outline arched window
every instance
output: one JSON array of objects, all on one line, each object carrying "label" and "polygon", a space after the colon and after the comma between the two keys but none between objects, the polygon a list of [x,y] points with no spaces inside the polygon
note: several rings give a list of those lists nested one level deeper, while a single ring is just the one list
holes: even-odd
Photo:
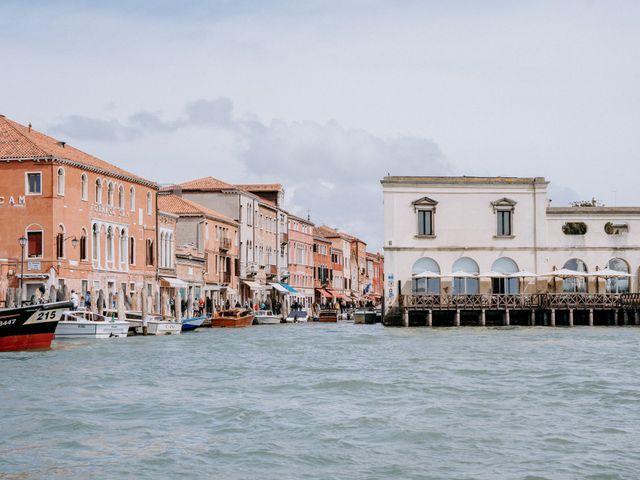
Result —
[{"label": "arched window", "polygon": [[81,230],[81,235],[79,243],[80,253],[80,260],[82,261],[86,261],[87,259],[87,230],[83,227]]},{"label": "arched window", "polygon": [[[614,277],[606,280],[606,289],[607,293],[630,293],[630,277]],[[624,260],[620,258],[613,258],[607,263],[606,268],[614,271],[629,274],[630,270],[628,263]]]},{"label": "arched window", "polygon": [[152,197],[151,192],[148,192],[147,195],[147,213],[148,215],[152,215]]},{"label": "arched window", "polygon": [[128,257],[130,266],[135,264],[135,239],[132,235],[129,240],[129,257]]},{"label": "arched window", "polygon": [[168,266],[169,268],[173,268],[173,233],[169,233],[168,250]]},{"label": "arched window", "polygon": [[64,195],[65,191],[65,174],[64,170],[61,166],[57,171],[57,195],[62,196]]},{"label": "arched window", "polygon": [[96,179],[95,188],[95,200],[97,204],[101,204],[102,202],[102,181],[100,178]]},{"label": "arched window", "polygon": [[122,268],[127,262],[127,235],[124,228],[120,230],[119,245],[119,261]]},{"label": "arched window", "polygon": [[412,268],[412,292],[415,293],[440,294],[440,290],[441,282],[439,277],[437,277],[441,272],[440,268],[436,261],[430,258],[424,257],[415,262]]},{"label": "arched window", "polygon": [[466,257],[462,257],[455,261],[452,268],[454,277],[453,280],[453,295],[470,295],[479,293],[479,280],[477,277],[479,270],[477,263],[473,259]]},{"label": "arched window", "polygon": [[93,260],[99,262],[100,258],[99,251],[100,253],[100,237],[99,228],[97,224],[92,225],[92,256]]},{"label": "arched window", "polygon": [[111,207],[114,205],[114,186],[112,182],[108,182],[107,191],[107,205]]},{"label": "arched window", "polygon": [[153,266],[154,264],[154,253],[153,240],[151,239],[147,239],[146,244],[146,265],[149,266]]},{"label": "arched window", "polygon": [[121,184],[118,189],[118,208],[123,209],[125,208],[125,197],[124,188]]},{"label": "arched window", "polygon": [[133,212],[135,211],[135,189],[132,185],[132,187],[130,187],[130,211]]},{"label": "arched window", "polygon": [[63,225],[59,225],[58,232],[56,236],[56,256],[60,259],[65,257],[65,250],[64,246],[65,236],[65,230]]},{"label": "arched window", "polygon": [[160,268],[164,268],[165,266],[166,252],[166,237],[165,232],[161,232],[160,237],[159,259],[159,266]]},{"label": "arched window", "polygon": [[113,260],[114,242],[114,236],[113,229],[110,225],[107,230],[107,235],[106,239],[107,243],[106,246],[107,250],[107,254],[106,258],[107,262],[112,262]]},{"label": "arched window", "polygon": [[81,176],[81,197],[83,201],[87,201],[88,199],[88,180],[87,175],[83,173]]},{"label": "arched window", "polygon": [[[563,292],[587,292],[587,286],[586,277],[570,277],[563,280]],[[588,271],[586,264],[581,259],[573,258],[566,262],[563,267],[565,269],[571,270],[582,273],[587,273]]]},{"label": "arched window", "polygon": [[492,293],[499,294],[515,294],[519,293],[519,278],[509,278],[509,274],[513,274],[519,271],[517,264],[511,259],[507,257],[503,257],[496,260],[493,264],[491,270],[505,275],[505,277],[492,278]]}]

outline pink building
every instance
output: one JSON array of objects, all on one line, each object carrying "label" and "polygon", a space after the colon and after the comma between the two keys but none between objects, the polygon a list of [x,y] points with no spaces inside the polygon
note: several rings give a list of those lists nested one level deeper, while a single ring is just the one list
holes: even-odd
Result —
[{"label": "pink building", "polygon": [[298,301],[304,304],[306,308],[310,308],[314,299],[314,288],[313,284],[314,274],[313,234],[314,224],[308,220],[289,214],[288,230],[289,254],[289,277],[288,282],[300,295]]}]

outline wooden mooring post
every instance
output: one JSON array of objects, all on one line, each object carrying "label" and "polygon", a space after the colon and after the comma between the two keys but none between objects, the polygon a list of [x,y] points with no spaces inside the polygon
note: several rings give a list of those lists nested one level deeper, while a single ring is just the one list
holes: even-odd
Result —
[{"label": "wooden mooring post", "polygon": [[574,325],[574,311],[573,309],[569,309],[569,317],[568,321],[569,327],[573,327]]},{"label": "wooden mooring post", "polygon": [[590,309],[589,312],[589,317],[588,322],[589,326],[593,326],[594,324],[594,313],[593,309]]},{"label": "wooden mooring post", "polygon": [[556,318],[555,313],[556,315],[555,309],[551,309],[550,318],[550,326],[555,327],[556,325]]}]

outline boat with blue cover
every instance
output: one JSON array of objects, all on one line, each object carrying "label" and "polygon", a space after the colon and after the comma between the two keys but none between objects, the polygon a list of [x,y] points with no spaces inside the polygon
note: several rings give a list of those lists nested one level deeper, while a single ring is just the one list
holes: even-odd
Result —
[{"label": "boat with blue cover", "polygon": [[202,326],[203,322],[209,317],[206,316],[199,316],[201,317],[188,318],[182,320],[182,331],[189,331],[194,330]]}]

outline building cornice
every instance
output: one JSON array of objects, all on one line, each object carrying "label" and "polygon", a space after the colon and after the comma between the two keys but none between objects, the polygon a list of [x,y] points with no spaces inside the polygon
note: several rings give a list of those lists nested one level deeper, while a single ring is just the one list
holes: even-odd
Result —
[{"label": "building cornice", "polygon": [[543,177],[484,177],[462,176],[385,176],[381,181],[382,186],[414,186],[437,185],[531,185],[533,184],[546,186],[549,182]]},{"label": "building cornice", "polygon": [[584,216],[593,215],[640,215],[640,207],[548,207],[546,211],[548,215],[586,215]]}]

